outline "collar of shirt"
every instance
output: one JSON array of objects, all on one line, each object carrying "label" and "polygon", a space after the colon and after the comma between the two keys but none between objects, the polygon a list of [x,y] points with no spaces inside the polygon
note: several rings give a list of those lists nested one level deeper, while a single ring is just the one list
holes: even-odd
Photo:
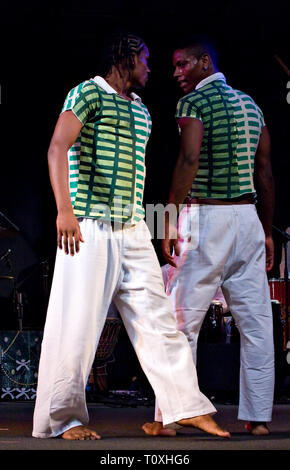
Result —
[{"label": "collar of shirt", "polygon": [[[93,80],[96,84],[102,88],[108,93],[113,93],[118,94],[116,90],[108,84],[104,78],[100,76],[95,76],[93,79]],[[132,92],[130,95],[134,101],[142,102],[140,101],[142,101],[140,97],[136,94]]]},{"label": "collar of shirt", "polygon": [[195,89],[196,90],[215,80],[221,80],[225,82],[226,82],[226,79],[223,73],[219,72],[218,72],[211,75],[199,82]]}]

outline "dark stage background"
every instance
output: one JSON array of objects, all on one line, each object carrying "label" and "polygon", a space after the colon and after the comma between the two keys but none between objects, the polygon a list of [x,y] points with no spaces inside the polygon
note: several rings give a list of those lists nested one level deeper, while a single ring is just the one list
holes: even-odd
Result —
[{"label": "dark stage background", "polygon": [[[272,161],[276,187],[275,225],[283,229],[290,225],[289,202],[289,124],[290,106],[287,102],[287,84],[290,78],[275,58],[276,53],[290,69],[289,44],[289,2],[280,0],[267,4],[263,1],[174,2],[175,7],[164,1],[140,2],[111,0],[110,2],[76,1],[55,3],[34,1],[2,3],[0,20],[1,36],[1,170],[0,177],[1,197],[0,210],[5,217],[0,218],[0,225],[6,227],[5,216],[18,227],[19,231],[10,236],[2,229],[0,241],[0,256],[9,249],[13,250],[10,257],[18,289],[23,293],[23,326],[27,329],[42,328],[45,318],[46,304],[54,262],[56,234],[55,227],[56,210],[48,175],[46,155],[52,133],[66,94],[73,86],[97,74],[98,54],[102,49],[104,36],[118,25],[139,33],[146,41],[151,52],[150,66],[152,73],[146,89],[141,94],[152,115],[153,128],[147,154],[147,184],[145,192],[145,203],[166,203],[173,168],[177,153],[178,138],[174,114],[179,92],[172,77],[171,55],[177,38],[188,32],[210,35],[220,50],[220,69],[226,76],[229,84],[250,94],[262,108],[272,137]],[[1,329],[18,327],[12,304],[12,280],[0,280],[0,317]],[[273,276],[279,277],[278,267],[281,255],[281,243],[275,233],[276,255]],[[9,275],[12,271],[6,260],[0,263],[0,274]],[[162,265],[159,241],[152,240]]]}]

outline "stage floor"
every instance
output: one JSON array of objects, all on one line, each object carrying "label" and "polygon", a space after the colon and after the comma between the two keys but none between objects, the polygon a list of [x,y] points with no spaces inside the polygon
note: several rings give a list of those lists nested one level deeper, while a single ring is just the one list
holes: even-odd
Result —
[{"label": "stage floor", "polygon": [[[215,417],[218,423],[228,429],[231,433],[231,438],[226,440],[208,435],[200,431],[183,427],[174,438],[146,436],[141,428],[142,424],[147,421],[152,421],[154,411],[153,406],[122,407],[107,406],[89,403],[90,424],[102,435],[102,440],[92,441],[67,441],[60,438],[46,439],[31,438],[33,409],[34,402],[0,402],[0,446],[1,454],[5,455],[4,451],[61,451],[65,450],[88,451],[97,451],[98,459],[101,455],[107,456],[108,452],[121,451],[140,451],[144,453],[148,451],[157,453],[174,451],[188,451],[192,456],[192,451],[212,451],[229,450],[248,451],[252,450],[269,451],[277,450],[290,452],[290,404],[274,404],[273,419],[270,425],[271,435],[264,437],[252,437],[244,428],[244,422],[237,420],[237,406],[214,403],[218,411]],[[18,456],[13,452],[13,458]],[[26,455],[20,452],[19,456]],[[39,453],[32,452],[34,456]]]}]

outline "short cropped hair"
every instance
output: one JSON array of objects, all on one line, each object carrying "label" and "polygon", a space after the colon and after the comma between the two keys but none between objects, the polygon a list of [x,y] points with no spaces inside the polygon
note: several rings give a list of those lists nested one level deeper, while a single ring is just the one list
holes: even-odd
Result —
[{"label": "short cropped hair", "polygon": [[204,54],[208,54],[211,58],[215,67],[217,66],[218,58],[218,53],[216,48],[213,44],[210,39],[204,36],[200,35],[195,35],[180,39],[179,43],[175,44],[175,50],[180,49],[186,49],[190,51],[194,57],[199,60]]}]

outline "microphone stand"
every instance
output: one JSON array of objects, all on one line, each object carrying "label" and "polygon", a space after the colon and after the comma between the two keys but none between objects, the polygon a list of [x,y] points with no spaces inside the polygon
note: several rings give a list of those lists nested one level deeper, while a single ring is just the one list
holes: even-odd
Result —
[{"label": "microphone stand", "polygon": [[13,228],[16,232],[19,232],[20,230],[18,226],[17,226],[10,220],[8,218],[4,213],[0,212],[0,216],[7,222],[9,228]]},{"label": "microphone stand", "polygon": [[282,235],[282,242],[284,251],[285,259],[284,275],[285,287],[285,310],[286,332],[286,336],[285,334],[286,342],[286,348],[288,347],[289,337],[289,314],[288,310],[289,302],[288,288],[289,280],[288,266],[287,259],[287,245],[289,240],[290,242],[290,235],[285,231],[281,230],[275,226],[271,226],[278,232]]},{"label": "microphone stand", "polygon": [[23,325],[23,297],[22,293],[18,292],[16,292],[17,305],[16,310],[17,308],[19,332],[20,331],[22,331]]}]

